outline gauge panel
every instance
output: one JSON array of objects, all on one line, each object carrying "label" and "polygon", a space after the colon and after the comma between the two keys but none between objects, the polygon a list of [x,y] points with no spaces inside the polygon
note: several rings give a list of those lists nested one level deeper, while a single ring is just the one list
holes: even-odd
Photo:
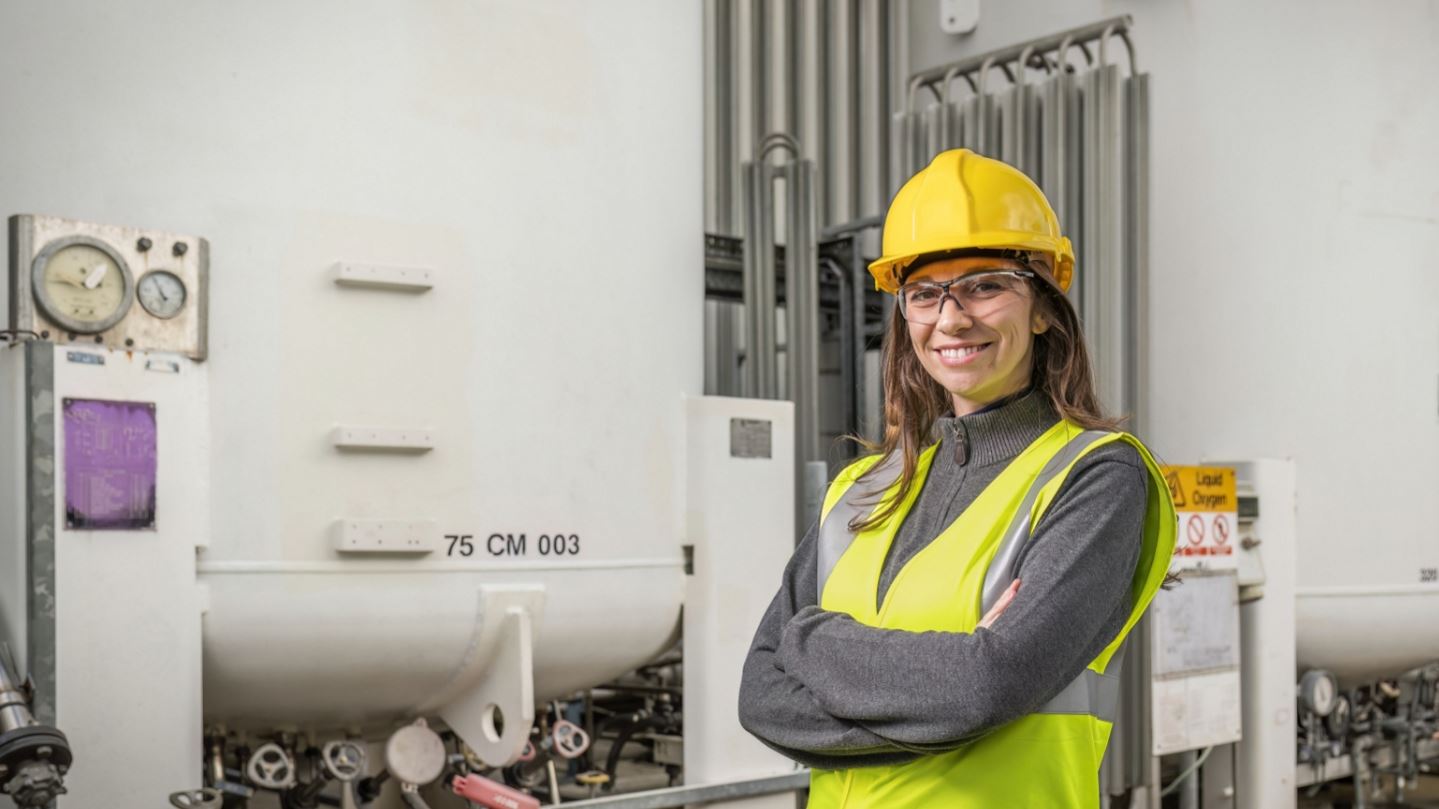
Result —
[{"label": "gauge panel", "polygon": [[202,361],[207,354],[208,278],[209,245],[206,239],[154,230],[90,223],[48,216],[20,215],[10,217],[10,295],[9,328],[57,343],[97,345],[117,350],[174,352]]}]

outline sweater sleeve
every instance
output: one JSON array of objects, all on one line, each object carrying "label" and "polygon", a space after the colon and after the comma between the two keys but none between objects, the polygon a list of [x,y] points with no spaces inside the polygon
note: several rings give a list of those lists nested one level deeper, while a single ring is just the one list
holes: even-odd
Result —
[{"label": "sweater sleeve", "polygon": [[1020,588],[1014,601],[993,626],[970,633],[900,631],[865,626],[842,614],[805,605],[784,627],[777,652],[779,667],[806,687],[825,711],[911,749],[950,749],[1039,708],[1075,678],[1122,629],[1131,607],[1130,585],[1140,552],[1149,475],[1134,448],[1121,444],[1100,448],[1077,464],[1035,530],[1033,543],[1019,568]]},{"label": "sweater sleeve", "polygon": [[813,605],[818,601],[816,528],[811,527],[784,571],[780,589],[764,614],[744,663],[739,698],[739,718],[743,727],[770,747],[808,767],[830,769],[903,763],[917,758],[917,753],[904,751],[851,721],[836,718],[821,707],[809,688],[779,667],[776,653],[783,628],[801,605]]}]

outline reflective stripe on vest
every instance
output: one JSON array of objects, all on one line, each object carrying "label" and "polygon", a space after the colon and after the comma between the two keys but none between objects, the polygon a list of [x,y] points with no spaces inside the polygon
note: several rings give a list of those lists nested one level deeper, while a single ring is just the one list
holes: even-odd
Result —
[{"label": "reflective stripe on vest", "polygon": [[[1013,582],[1032,538],[1031,512],[1040,491],[1096,441],[1109,434],[1089,429],[1073,437],[1045,465],[1030,487],[1015,514],[985,575],[980,611],[986,614]],[[855,537],[849,526],[853,519],[868,513],[876,503],[870,501],[874,492],[862,491],[858,480],[841,495],[821,522],[818,539],[818,593],[823,593],[825,585],[838,561]],[[1116,660],[1105,675],[1087,668],[1037,713],[1088,714],[1107,722],[1114,722],[1118,707],[1120,661]],[[892,455],[868,470],[861,478],[884,480],[899,469],[899,456]]]}]

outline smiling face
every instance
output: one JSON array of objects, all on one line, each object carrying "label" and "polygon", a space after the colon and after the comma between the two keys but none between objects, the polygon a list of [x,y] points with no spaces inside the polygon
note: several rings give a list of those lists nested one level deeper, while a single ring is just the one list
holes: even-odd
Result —
[{"label": "smiling face", "polygon": [[[907,318],[908,333],[914,350],[926,372],[952,396],[955,415],[966,415],[1029,386],[1032,371],[1034,335],[1047,331],[1048,323],[1036,306],[1034,287],[1021,281],[975,308],[981,312],[965,311],[951,297],[941,301],[936,323],[926,325]],[[1016,260],[969,256],[944,259],[927,264],[906,279],[906,284],[921,282],[942,283],[984,270],[1024,270]]]}]

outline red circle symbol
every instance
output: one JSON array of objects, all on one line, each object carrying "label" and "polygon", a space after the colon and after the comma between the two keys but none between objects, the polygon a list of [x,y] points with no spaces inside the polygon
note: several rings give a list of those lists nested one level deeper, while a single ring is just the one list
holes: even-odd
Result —
[{"label": "red circle symbol", "polygon": [[1230,532],[1230,528],[1226,518],[1219,516],[1214,521],[1213,528],[1215,543],[1222,545],[1228,542]]},{"label": "red circle symbol", "polygon": [[1188,541],[1192,545],[1199,545],[1203,541],[1205,532],[1202,517],[1197,515],[1191,515],[1186,525],[1186,533]]}]

